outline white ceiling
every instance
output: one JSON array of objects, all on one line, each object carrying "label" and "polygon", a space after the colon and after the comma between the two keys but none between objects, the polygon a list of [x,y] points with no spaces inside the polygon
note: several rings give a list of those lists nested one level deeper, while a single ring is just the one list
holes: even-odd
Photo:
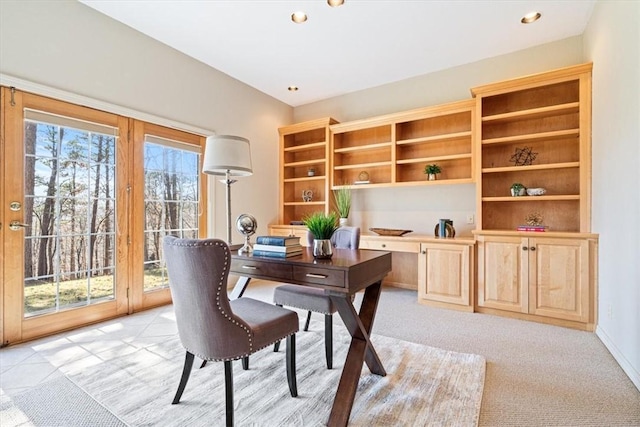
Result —
[{"label": "white ceiling", "polygon": [[[476,1],[454,0],[446,1],[424,0],[346,0],[344,6],[333,8],[328,6],[325,0],[160,0],[152,1],[130,0],[79,0],[87,5],[145,34],[292,106],[296,106],[464,64],[569,37],[582,34],[594,7],[595,0],[528,0]],[[534,9],[543,15],[535,24],[520,24],[520,17]],[[295,10],[303,10],[309,15],[308,21],[302,24],[294,24],[289,17]],[[286,90],[291,84],[301,88],[296,93]]]}]

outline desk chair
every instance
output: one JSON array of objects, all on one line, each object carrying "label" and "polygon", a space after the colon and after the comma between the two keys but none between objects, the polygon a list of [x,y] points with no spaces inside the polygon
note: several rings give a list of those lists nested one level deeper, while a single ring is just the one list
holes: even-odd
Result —
[{"label": "desk chair", "polygon": [[298,316],[296,312],[248,298],[229,301],[227,294],[227,282],[231,260],[229,247],[224,241],[217,239],[193,240],[167,236],[163,242],[164,258],[166,262],[179,336],[186,353],[182,376],[172,404],[178,404],[190,375],[195,355],[204,360],[224,361],[225,376],[226,426],[233,426],[233,384],[232,361],[242,359],[244,368],[249,355],[275,343],[286,337],[286,370],[291,397],[297,397],[295,357],[295,334],[299,328]]},{"label": "desk chair", "polygon": [[[274,291],[274,304],[281,307],[284,306],[294,307],[308,311],[304,329],[304,331],[308,331],[312,311],[324,314],[325,326],[325,352],[327,368],[332,369],[333,352],[332,343],[333,322],[332,317],[337,310],[330,298],[325,295],[323,289],[297,285],[280,285]],[[343,249],[358,249],[360,238],[360,227],[348,227],[344,226],[336,230],[331,238],[333,247]],[[307,232],[307,240],[312,246],[314,237],[310,232]],[[274,345],[274,351],[278,351],[279,346],[279,342]]]}]

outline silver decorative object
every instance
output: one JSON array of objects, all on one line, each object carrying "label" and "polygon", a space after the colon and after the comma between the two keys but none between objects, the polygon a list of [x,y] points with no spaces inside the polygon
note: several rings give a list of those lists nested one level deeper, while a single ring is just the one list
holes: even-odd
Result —
[{"label": "silver decorative object", "polygon": [[256,232],[257,228],[257,223],[256,218],[249,214],[241,214],[236,221],[236,230],[245,236],[245,242],[243,246],[237,251],[239,255],[249,254],[253,252],[253,249],[250,243],[250,236]]}]

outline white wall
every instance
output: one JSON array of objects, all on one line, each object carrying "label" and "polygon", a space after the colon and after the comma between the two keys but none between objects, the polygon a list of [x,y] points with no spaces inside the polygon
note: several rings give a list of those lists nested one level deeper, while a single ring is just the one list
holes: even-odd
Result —
[{"label": "white wall", "polygon": [[[170,48],[76,1],[26,1],[0,0],[0,73],[151,114],[176,122],[214,131],[218,134],[231,134],[247,137],[251,142],[254,176],[240,179],[232,188],[233,219],[245,211],[257,217],[261,233],[266,233],[266,225],[277,220],[278,138],[277,128],[292,122],[292,108],[232,78]],[[216,180],[210,179],[210,186],[215,193],[215,236],[226,239],[225,187]],[[242,237],[234,230],[234,241],[239,243]]]},{"label": "white wall", "polygon": [[[584,62],[581,37],[573,37],[564,40],[469,64],[325,100],[294,108],[294,118],[296,122],[327,116],[331,116],[342,122],[471,98],[470,88],[476,86],[553,69]],[[433,234],[438,218],[449,218],[453,220],[457,236],[470,235],[476,224],[469,225],[466,220],[469,213],[475,213],[475,184],[419,187],[401,187],[390,189],[356,189],[349,222],[360,225],[364,230],[374,227],[409,229],[422,234]]]},{"label": "white wall", "polygon": [[593,231],[600,234],[598,321],[597,334],[640,390],[640,189],[640,50],[640,2],[612,1],[598,1],[583,37],[586,60],[593,61],[593,121],[592,128],[593,204],[592,213]]}]

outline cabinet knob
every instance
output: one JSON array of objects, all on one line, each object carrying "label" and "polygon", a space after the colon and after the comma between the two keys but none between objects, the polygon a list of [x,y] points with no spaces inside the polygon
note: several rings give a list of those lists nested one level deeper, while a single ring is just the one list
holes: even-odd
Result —
[{"label": "cabinet knob", "polygon": [[426,254],[426,250],[422,250],[421,253],[422,254]]},{"label": "cabinet knob", "polygon": [[525,246],[523,246],[522,249],[524,251],[528,251],[529,248]]},{"label": "cabinet knob", "polygon": [[535,251],[537,249],[533,246],[529,248],[531,252],[532,251]]},{"label": "cabinet knob", "polygon": [[384,248],[386,247],[386,244],[383,244],[381,245],[383,249]]}]

